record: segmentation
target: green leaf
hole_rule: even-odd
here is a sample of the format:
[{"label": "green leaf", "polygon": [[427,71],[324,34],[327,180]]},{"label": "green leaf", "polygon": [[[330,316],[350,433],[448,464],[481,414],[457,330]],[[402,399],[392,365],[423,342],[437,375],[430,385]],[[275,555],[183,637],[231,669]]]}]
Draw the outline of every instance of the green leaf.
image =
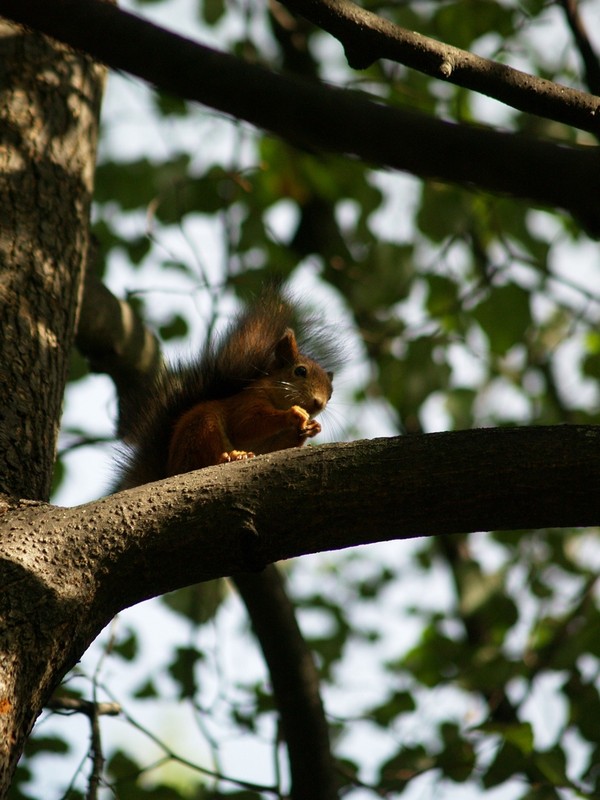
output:
[{"label": "green leaf", "polygon": [[217,611],[227,594],[227,583],[223,580],[213,580],[181,589],[163,596],[161,599],[169,608],[197,625],[202,625],[214,618]]},{"label": "green leaf", "polygon": [[368,717],[381,727],[386,728],[401,714],[414,711],[416,707],[413,697],[409,692],[394,692],[385,703],[368,711]]},{"label": "green leaf", "polygon": [[564,688],[565,694],[569,701],[569,722],[579,733],[583,737],[593,744],[598,743],[598,721],[600,717],[600,699],[596,685],[592,683],[584,682],[578,670],[574,670]]},{"label": "green leaf", "polygon": [[445,3],[439,7],[433,19],[434,24],[437,28],[440,39],[456,47],[469,50],[474,41],[487,33],[491,32],[502,37],[508,36],[512,32],[514,12],[512,8],[489,0],[469,0],[464,2]]},{"label": "green leaf", "polygon": [[28,740],[26,747],[26,751],[28,756],[47,753],[60,754],[65,754],[70,752],[71,748],[67,742],[58,736],[43,736],[35,735]]},{"label": "green leaf", "polygon": [[532,727],[530,723],[518,723],[486,722],[476,727],[477,730],[487,733],[495,733],[501,736],[502,740],[511,744],[526,757],[533,752],[534,739]]},{"label": "green leaf", "polygon": [[455,388],[446,393],[445,404],[445,408],[452,420],[452,429],[457,430],[463,430],[471,428],[473,424],[474,403],[477,397],[477,393],[474,389],[459,388]]},{"label": "green leaf", "polygon": [[456,782],[465,782],[471,775],[476,762],[475,752],[471,743],[462,736],[459,727],[453,723],[445,723],[440,727],[443,740],[443,747],[436,759],[436,765],[442,772],[444,776]]},{"label": "green leaf", "polygon": [[129,240],[125,239],[122,241],[131,263],[138,266],[148,254],[151,248],[150,238],[145,234]]},{"label": "green leaf", "polygon": [[199,5],[201,16],[205,23],[213,27],[224,15],[226,8],[224,0],[200,0]]},{"label": "green leaf", "polygon": [[159,333],[164,342],[177,338],[183,338],[189,333],[189,328],[187,320],[182,316],[176,313],[167,324],[160,326]]},{"label": "green leaf", "polygon": [[458,301],[458,287],[456,283],[445,276],[435,275],[429,275],[425,278],[428,291],[426,307],[432,317],[439,317],[444,318],[451,314],[455,314],[459,306]]},{"label": "green leaf", "polygon": [[160,696],[160,694],[155,685],[153,681],[150,679],[143,683],[139,688],[135,690],[133,696],[137,699],[143,700],[144,699],[154,699]]},{"label": "green leaf", "polygon": [[600,382],[600,353],[595,353],[593,354],[587,355],[583,358],[582,367],[583,374]]},{"label": "green leaf", "polygon": [[488,768],[483,774],[482,781],[484,788],[490,789],[503,783],[509,780],[519,773],[526,771],[528,762],[521,750],[510,742],[503,741],[500,745],[496,754]]},{"label": "green leaf", "polygon": [[118,655],[123,659],[127,661],[133,661],[136,657],[138,653],[139,647],[137,635],[134,631],[131,631],[127,637],[113,645],[113,652]]},{"label": "green leaf", "polygon": [[476,307],[472,312],[474,319],[478,322],[488,339],[492,352],[502,356],[513,346],[524,341],[527,328],[531,325],[531,317],[529,297],[529,293],[516,284],[492,288],[489,296]]},{"label": "green leaf", "polygon": [[406,670],[412,674],[416,680],[426,686],[432,687],[440,685],[450,679],[456,679],[458,675],[458,664],[464,651],[464,646],[462,642],[452,639],[440,632],[436,624],[431,622],[425,629],[419,643],[397,662],[389,666],[397,669]]},{"label": "green leaf", "polygon": [[154,101],[155,106],[161,115],[165,116],[172,115],[180,117],[186,116],[189,112],[188,103],[181,98],[162,91],[155,91],[152,96]]},{"label": "green leaf", "polygon": [[140,765],[129,755],[124,753],[123,751],[117,750],[107,762],[107,771],[113,776],[118,779],[130,779],[135,776],[140,772]]},{"label": "green leaf", "polygon": [[446,388],[450,377],[450,369],[445,360],[445,352],[439,345],[438,340],[428,337],[423,337],[407,343],[405,352],[398,358],[387,353],[380,358],[380,384],[385,396],[392,405],[397,408],[404,420],[418,414],[421,406],[432,393]]},{"label": "green leaf", "polygon": [[556,746],[549,750],[541,753],[537,753],[534,758],[535,764],[552,786],[559,787],[566,787],[572,785],[566,773],[566,756],[562,748]]},{"label": "green leaf", "polygon": [[189,156],[183,155],[161,164],[153,164],[148,158],[126,163],[107,162],[97,167],[95,181],[95,199],[99,202],[118,202],[122,209],[129,210],[144,208],[158,195],[173,185],[173,183],[187,178],[190,161]]},{"label": "green leaf", "polygon": [[51,491],[51,495],[54,495],[60,488],[66,476],[66,470],[63,458],[59,457],[55,460],[53,472]]},{"label": "green leaf", "polygon": [[443,242],[448,236],[455,235],[463,236],[469,225],[468,199],[466,199],[463,192],[455,188],[433,182],[427,182],[422,189],[422,199],[417,218],[417,224],[422,233],[434,242]]},{"label": "green leaf", "polygon": [[435,759],[421,745],[403,747],[401,751],[383,764],[380,769],[379,781],[384,789],[388,792],[395,791],[402,791],[411,780],[429,770],[435,766]]},{"label": "green leaf", "polygon": [[203,653],[192,647],[177,647],[175,653],[176,657],[174,662],[169,667],[169,672],[173,678],[180,686],[180,698],[189,698],[195,695],[197,688],[195,676],[195,669],[197,664],[204,659]]}]

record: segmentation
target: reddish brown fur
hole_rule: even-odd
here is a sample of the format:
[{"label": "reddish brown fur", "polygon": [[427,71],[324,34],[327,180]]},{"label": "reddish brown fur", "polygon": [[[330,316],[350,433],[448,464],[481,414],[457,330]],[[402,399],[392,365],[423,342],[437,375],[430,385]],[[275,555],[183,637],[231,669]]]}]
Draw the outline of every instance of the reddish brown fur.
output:
[{"label": "reddish brown fur", "polygon": [[298,351],[294,332],[290,328],[276,345],[273,355],[273,367],[268,374],[251,382],[245,389],[229,397],[201,402],[182,415],[176,423],[169,443],[168,474],[173,475],[216,464],[243,459],[274,451],[302,445],[321,430],[320,424],[313,419],[327,404],[332,392],[331,375],[318,364]]}]

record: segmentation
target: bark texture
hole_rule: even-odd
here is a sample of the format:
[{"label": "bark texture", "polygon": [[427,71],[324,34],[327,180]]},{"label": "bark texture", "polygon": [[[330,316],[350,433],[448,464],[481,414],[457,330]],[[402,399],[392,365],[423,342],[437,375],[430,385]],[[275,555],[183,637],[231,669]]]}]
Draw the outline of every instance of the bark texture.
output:
[{"label": "bark texture", "polygon": [[0,20],[0,206],[1,226],[0,249],[0,327],[3,336],[4,357],[0,377],[0,391],[3,406],[0,412],[0,449],[5,456],[0,476],[0,491],[19,498],[48,499],[69,353],[71,347],[87,245],[89,210],[94,170],[98,112],[104,70],[87,58],[53,43],[41,36]]}]

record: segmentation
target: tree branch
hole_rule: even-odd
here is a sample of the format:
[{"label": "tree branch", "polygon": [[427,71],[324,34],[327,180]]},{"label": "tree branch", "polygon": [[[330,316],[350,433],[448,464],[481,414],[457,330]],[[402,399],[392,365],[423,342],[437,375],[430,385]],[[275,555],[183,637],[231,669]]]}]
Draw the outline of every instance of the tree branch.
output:
[{"label": "tree branch", "polygon": [[[86,51],[99,60],[140,77],[171,93],[205,104],[277,134],[299,146],[352,155],[379,166],[388,166],[427,178],[433,178],[532,200],[536,203],[569,210],[591,234],[600,235],[600,165],[595,148],[568,146],[473,126],[452,124],[412,111],[387,107],[358,94],[284,76],[191,42],[103,2],[72,0],[57,0],[41,3],[36,0],[0,0],[0,13]],[[597,119],[590,128],[597,131]]]},{"label": "tree branch", "polygon": [[131,387],[138,387],[140,397],[144,396],[146,386],[151,385],[152,377],[162,362],[159,342],[127,302],[116,298],[88,267],[85,277],[84,288],[75,341],[78,350],[88,361],[92,371],[109,375],[116,387],[119,399],[119,436],[129,428],[131,415],[140,412],[137,404],[139,398],[132,399]]},{"label": "tree branch", "polygon": [[289,597],[281,571],[273,564],[259,574],[239,574],[234,577],[235,584],[248,610],[254,632],[261,646],[269,671],[285,740],[288,746],[293,799],[315,800],[337,797],[335,774],[327,724],[320,694],[319,677],[311,652],[299,628],[294,607]]},{"label": "tree branch", "polygon": [[[12,518],[11,536],[5,538],[6,557],[30,569],[39,569],[42,582],[51,582],[59,596],[75,592],[80,579],[91,614],[105,621],[125,607],[186,585],[250,570],[281,559],[386,540],[482,530],[596,525],[600,523],[600,428],[593,426],[553,426],[462,431],[374,440],[285,451],[242,462],[212,467],[129,490],[74,509],[58,509],[48,506],[27,508]],[[64,588],[63,571],[67,564],[73,572],[73,581]]]},{"label": "tree branch", "polygon": [[600,94],[600,60],[590,40],[579,11],[577,0],[559,0],[560,4],[563,8],[567,22],[572,33],[582,59],[585,72],[586,80],[587,85],[590,91],[597,95]]},{"label": "tree branch", "polygon": [[80,314],[76,334],[75,344],[88,360],[92,371],[109,374],[118,387],[123,383],[138,380],[142,380],[143,376],[153,372],[162,361],[158,340],[134,312],[130,304],[115,297],[96,275],[88,271],[86,273]]},{"label": "tree branch", "polygon": [[[95,636],[119,610],[146,599],[197,582],[242,572],[280,559],[385,540],[490,529],[597,525],[600,521],[600,429],[595,426],[556,426],[513,429],[484,429],[307,448],[271,454],[247,461],[208,468],[123,492],[80,507],[61,509],[42,504],[29,504],[0,518],[0,584],[12,588],[0,594],[0,616],[4,640],[16,643],[16,651],[6,649],[7,685],[3,709],[14,748],[1,754],[9,771],[24,735],[64,673],[73,666]],[[52,630],[53,636],[39,637],[42,630]]]},{"label": "tree branch", "polygon": [[342,43],[350,66],[357,69],[364,69],[380,58],[393,60],[431,76],[486,95],[522,111],[558,121],[570,126],[600,134],[600,98],[520,71],[401,27],[362,8],[350,0],[282,0],[285,6],[331,34]]}]

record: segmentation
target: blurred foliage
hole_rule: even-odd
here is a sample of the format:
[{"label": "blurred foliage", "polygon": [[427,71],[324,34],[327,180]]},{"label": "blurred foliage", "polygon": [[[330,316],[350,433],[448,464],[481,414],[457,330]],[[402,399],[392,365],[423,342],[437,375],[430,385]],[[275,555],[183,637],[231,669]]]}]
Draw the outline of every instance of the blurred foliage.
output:
[{"label": "blurred foliage", "polygon": [[[356,355],[333,401],[338,436],[467,428],[480,425],[598,423],[600,367],[600,259],[568,219],[551,210],[535,211],[520,202],[439,184],[394,179],[353,160],[304,152],[171,98],[157,94],[151,112],[161,146],[126,155],[113,143],[104,147],[96,178],[95,230],[100,246],[97,271],[111,275],[124,258],[141,278],[158,266],[162,275],[187,280],[186,289],[172,292],[196,297],[208,333],[224,298],[245,297],[272,273],[291,279],[308,275],[317,308],[335,298]],[[547,530],[450,537],[365,551],[304,560],[291,568],[290,587],[322,676],[344,790],[349,795],[398,797],[420,785],[421,796],[456,797],[455,783],[472,799],[503,785],[509,798],[600,797],[600,617],[596,579],[600,557],[596,531]],[[130,630],[110,648],[111,680],[122,661],[136,665],[136,679],[128,703],[145,705],[166,698],[189,704],[197,716],[193,732],[206,742],[183,779],[151,772],[159,762],[183,763],[177,752],[190,733],[170,730],[172,744],[147,758],[107,739],[106,796],[123,798],[254,798],[271,795],[269,778],[263,791],[205,774],[221,772],[218,736],[206,720],[220,714],[221,736],[271,737],[273,754],[278,752],[267,676],[256,676],[242,657],[228,685],[219,663],[217,641],[233,601],[223,582],[166,595],[163,605],[185,632],[178,645],[162,653],[162,668],[146,670],[141,632]],[[231,50],[313,78],[320,77],[372,92],[384,100],[459,121],[498,122],[509,128],[573,140],[573,132],[503,107],[386,61],[357,74],[345,69],[328,38],[277,6],[201,0],[194,4],[196,19]],[[580,60],[558,6],[535,0],[515,4],[478,0],[400,4],[372,0],[364,6],[408,28],[507,63],[517,53],[529,72],[581,87]],[[169,306],[169,292],[149,284],[140,293],[131,277],[137,308],[165,341],[186,335],[191,324],[190,307]],[[61,753],[62,736],[45,737],[41,726],[18,773],[11,799],[29,798],[40,754]],[[88,772],[83,768],[63,797],[80,797]],[[140,1],[140,13],[159,7],[169,14],[170,0]],[[205,241],[193,225],[211,225],[217,236]],[[128,122],[126,113],[106,120],[107,129]],[[369,412],[387,428],[362,427]],[[81,359],[74,361],[73,380],[82,378]],[[598,12],[598,0],[590,0],[584,8]],[[345,393],[342,411],[334,402]]]}]

